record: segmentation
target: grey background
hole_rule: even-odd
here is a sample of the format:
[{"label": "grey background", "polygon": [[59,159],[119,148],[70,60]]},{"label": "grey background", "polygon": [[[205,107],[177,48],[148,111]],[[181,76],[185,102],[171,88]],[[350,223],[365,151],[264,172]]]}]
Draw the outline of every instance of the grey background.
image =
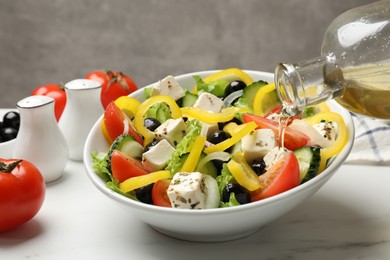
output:
[{"label": "grey background", "polygon": [[98,69],[119,70],[130,75],[140,87],[154,82],[169,74],[177,75],[194,71],[232,67],[273,72],[275,65],[282,61],[296,62],[319,55],[323,35],[330,22],[342,12],[356,6],[373,2],[369,0],[200,0],[122,0],[102,1],[84,0],[80,1],[58,0],[0,0],[0,107],[15,107],[16,102],[29,95],[34,88],[43,84],[65,82],[85,76],[88,72]]}]

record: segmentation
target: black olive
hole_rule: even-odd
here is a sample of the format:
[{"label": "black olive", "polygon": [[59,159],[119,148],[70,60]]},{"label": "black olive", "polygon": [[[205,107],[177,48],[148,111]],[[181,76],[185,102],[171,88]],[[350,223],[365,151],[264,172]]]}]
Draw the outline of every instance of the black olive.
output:
[{"label": "black olive", "polygon": [[154,183],[147,185],[140,188],[135,191],[136,197],[142,202],[148,204],[153,204],[152,195],[152,191],[154,184]]},{"label": "black olive", "polygon": [[157,119],[153,118],[145,118],[144,121],[144,126],[151,131],[153,131],[161,125],[161,124]]},{"label": "black olive", "polygon": [[228,134],[223,131],[217,131],[210,134],[207,139],[210,143],[217,144],[229,138]]},{"label": "black olive", "polygon": [[20,125],[20,116],[18,112],[10,111],[5,114],[3,118],[3,123],[4,127],[11,127],[18,130]]},{"label": "black olive", "polygon": [[148,151],[160,141],[155,140],[145,146],[144,151],[144,153]]},{"label": "black olive", "polygon": [[231,193],[234,193],[236,200],[241,204],[245,204],[250,202],[250,196],[248,191],[246,191],[243,187],[238,184],[232,183],[228,183],[224,188],[222,194],[222,201],[225,202],[229,202]]},{"label": "black olive", "polygon": [[4,127],[0,129],[0,135],[3,142],[11,140],[15,138],[16,138],[18,131],[17,129],[10,127]]},{"label": "black olive", "polygon": [[247,86],[244,82],[239,80],[236,80],[229,83],[225,89],[225,94],[224,92],[225,97],[229,95],[234,92],[239,91],[237,90],[242,90]]},{"label": "black olive", "polygon": [[256,161],[252,163],[251,167],[259,177],[261,175],[264,173],[265,173],[266,164],[265,164],[264,160],[258,160],[260,161]]}]

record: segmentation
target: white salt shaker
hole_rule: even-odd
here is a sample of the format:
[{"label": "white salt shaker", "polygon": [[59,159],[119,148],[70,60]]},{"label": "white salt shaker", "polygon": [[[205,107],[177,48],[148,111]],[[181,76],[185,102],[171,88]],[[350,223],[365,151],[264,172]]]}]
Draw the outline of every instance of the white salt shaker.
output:
[{"label": "white salt shaker", "polygon": [[46,183],[56,180],[63,175],[63,171],[67,162],[68,149],[66,141],[58,126],[54,112],[54,99],[46,96],[31,96],[21,100],[17,103],[17,107],[20,114],[20,128],[17,136],[13,154],[15,158],[28,160],[38,168],[43,176]]},{"label": "white salt shaker", "polygon": [[86,79],[76,79],[65,84],[65,89],[67,97],[67,103],[58,123],[60,128],[66,139],[69,149],[69,159],[77,161],[81,161],[83,158],[83,150],[86,139],[92,127],[96,122],[99,117],[103,114],[104,110],[100,100],[101,84],[97,81]]}]

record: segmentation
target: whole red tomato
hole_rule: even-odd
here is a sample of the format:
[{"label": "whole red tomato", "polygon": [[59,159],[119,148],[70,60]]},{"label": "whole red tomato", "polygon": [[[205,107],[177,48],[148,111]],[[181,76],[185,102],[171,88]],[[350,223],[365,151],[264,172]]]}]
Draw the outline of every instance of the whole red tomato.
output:
[{"label": "whole red tomato", "polygon": [[32,95],[42,95],[52,97],[55,101],[54,107],[56,120],[59,121],[65,107],[67,98],[66,99],[66,94],[64,90],[64,88],[59,85],[53,84],[48,84],[36,88],[32,93]]},{"label": "whole red tomato", "polygon": [[121,72],[103,71],[94,71],[86,75],[86,79],[94,80],[100,82],[102,86],[101,93],[101,101],[104,108],[106,108],[110,102],[115,100],[121,96],[126,96],[138,89],[137,85],[135,83],[132,78],[125,74]]},{"label": "whole red tomato", "polygon": [[4,159],[0,158],[0,232],[9,230],[23,224],[33,218],[39,211],[43,203],[45,195],[45,182],[39,170],[31,163],[25,160],[9,159]]}]

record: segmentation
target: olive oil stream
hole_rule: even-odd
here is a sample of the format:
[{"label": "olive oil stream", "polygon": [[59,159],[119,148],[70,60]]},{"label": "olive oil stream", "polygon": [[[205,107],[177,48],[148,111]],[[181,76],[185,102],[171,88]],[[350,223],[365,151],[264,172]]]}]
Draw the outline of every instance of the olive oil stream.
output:
[{"label": "olive oil stream", "polygon": [[284,148],[285,133],[290,117],[288,116],[283,116],[281,112],[278,118],[278,132],[279,148]]}]

